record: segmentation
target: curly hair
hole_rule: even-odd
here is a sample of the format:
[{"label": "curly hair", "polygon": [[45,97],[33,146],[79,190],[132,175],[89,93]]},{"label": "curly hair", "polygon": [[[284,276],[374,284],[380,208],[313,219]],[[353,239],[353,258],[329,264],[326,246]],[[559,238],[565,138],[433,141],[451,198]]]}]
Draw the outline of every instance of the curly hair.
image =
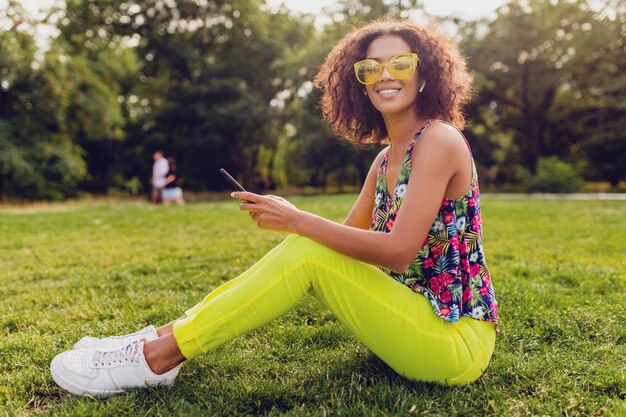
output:
[{"label": "curly hair", "polygon": [[315,85],[322,90],[319,106],[323,117],[330,123],[330,128],[338,135],[358,146],[362,146],[367,143],[378,143],[387,140],[388,133],[382,116],[364,93],[363,85],[356,80],[353,70],[353,63],[366,58],[366,52],[371,42],[383,35],[396,35],[402,38],[420,58],[418,69],[420,78],[426,81],[426,86],[416,103],[417,111],[422,117],[439,118],[454,124],[460,129],[464,128],[465,120],[462,111],[463,105],[469,100],[473,76],[468,72],[465,60],[460,54],[454,41],[431,30],[419,27],[407,20],[394,18],[381,18],[349,33],[331,50],[315,78]]}]

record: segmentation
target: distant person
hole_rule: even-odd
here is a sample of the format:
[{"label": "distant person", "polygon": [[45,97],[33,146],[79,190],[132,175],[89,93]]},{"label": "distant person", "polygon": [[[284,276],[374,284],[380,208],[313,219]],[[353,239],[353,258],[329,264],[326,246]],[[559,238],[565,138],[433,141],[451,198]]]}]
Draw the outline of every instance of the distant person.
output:
[{"label": "distant person", "polygon": [[185,203],[182,190],[179,184],[178,173],[176,165],[174,158],[170,157],[167,158],[168,164],[168,171],[166,174],[165,183],[164,187],[161,193],[164,206],[165,205],[169,205],[173,203],[180,205],[184,205]]},{"label": "distant person", "polygon": [[243,274],[215,289],[180,318],[158,328],[150,327],[129,335],[100,339],[87,337],[80,340],[74,349],[57,355],[51,362],[52,377],[61,387],[75,394],[104,397],[148,385],[172,385],[183,362],[274,320],[296,306],[303,297],[310,294],[322,302],[364,345],[402,376],[412,380],[454,385],[474,382],[488,366],[495,345],[498,308],[482,243],[482,222],[477,175],[470,148],[459,129],[465,124],[461,106],[469,99],[471,77],[452,40],[404,20],[378,20],[346,35],[330,52],[314,81],[322,89],[321,108],[333,131],[356,144],[372,142],[388,144],[374,160],[358,198],[342,224],[299,209],[281,197],[236,191],[231,195],[242,202],[240,206],[261,228],[293,233]]},{"label": "distant person", "polygon": [[168,162],[161,150],[158,150],[153,153],[153,165],[151,181],[152,187],[151,200],[154,204],[158,204],[162,202],[162,198],[161,193],[165,185],[165,181],[167,173],[169,169]]}]

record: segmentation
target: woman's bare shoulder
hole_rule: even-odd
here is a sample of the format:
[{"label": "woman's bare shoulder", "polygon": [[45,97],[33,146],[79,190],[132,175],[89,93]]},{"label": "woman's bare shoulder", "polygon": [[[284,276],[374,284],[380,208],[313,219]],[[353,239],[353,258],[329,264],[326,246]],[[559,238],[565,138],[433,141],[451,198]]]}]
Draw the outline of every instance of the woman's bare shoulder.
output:
[{"label": "woman's bare shoulder", "polygon": [[419,142],[434,141],[440,144],[448,143],[452,145],[460,143],[464,144],[465,142],[464,135],[454,126],[448,123],[436,121],[427,126],[427,127],[422,134],[423,138]]}]

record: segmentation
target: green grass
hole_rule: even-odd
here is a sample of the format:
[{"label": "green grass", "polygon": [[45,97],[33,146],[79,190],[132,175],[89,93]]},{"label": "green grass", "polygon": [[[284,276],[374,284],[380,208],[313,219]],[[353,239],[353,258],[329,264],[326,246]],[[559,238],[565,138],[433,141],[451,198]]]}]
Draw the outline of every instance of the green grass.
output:
[{"label": "green grass", "polygon": [[[282,318],[187,363],[174,387],[143,390],[101,401],[67,395],[56,387],[49,374],[50,359],[85,335],[106,335],[130,332],[149,323],[160,324],[177,317],[215,287],[242,272],[285,236],[260,230],[230,201],[165,208],[130,202],[70,204],[20,211],[0,210],[0,415],[148,416],[193,415],[333,415],[337,416],[422,415],[500,415],[626,416],[626,351],[625,298],[626,206],[623,201],[509,200],[485,198],[483,202],[485,246],[499,303],[502,329],[489,370],[473,385],[458,387],[409,382],[399,377],[355,339],[312,297]],[[353,202],[354,195],[291,198],[300,207],[339,221]]]}]

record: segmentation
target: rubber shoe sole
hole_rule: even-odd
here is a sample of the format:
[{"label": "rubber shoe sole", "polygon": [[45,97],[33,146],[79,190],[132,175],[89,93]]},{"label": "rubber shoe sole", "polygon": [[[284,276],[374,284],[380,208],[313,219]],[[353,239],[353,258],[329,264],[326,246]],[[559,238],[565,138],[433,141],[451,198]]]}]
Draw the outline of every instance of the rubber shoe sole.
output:
[{"label": "rubber shoe sole", "polygon": [[[84,388],[76,385],[62,377],[55,369],[57,366],[64,366],[60,363],[61,359],[60,355],[52,360],[50,367],[51,374],[53,379],[58,386],[73,394],[81,396],[87,396],[99,399],[103,399],[130,391],[134,389],[146,388],[150,386],[160,386],[169,387],[173,385],[176,378],[166,379],[157,384],[151,385],[147,384],[143,387],[113,390],[99,390]],[[180,364],[177,368],[181,368]]]},{"label": "rubber shoe sole", "polygon": [[102,399],[125,392],[124,390],[94,390],[77,386],[72,383],[61,376],[55,369],[58,366],[62,366],[60,356],[56,356],[52,361],[50,367],[52,378],[61,388],[73,394],[83,396],[89,396]]}]

